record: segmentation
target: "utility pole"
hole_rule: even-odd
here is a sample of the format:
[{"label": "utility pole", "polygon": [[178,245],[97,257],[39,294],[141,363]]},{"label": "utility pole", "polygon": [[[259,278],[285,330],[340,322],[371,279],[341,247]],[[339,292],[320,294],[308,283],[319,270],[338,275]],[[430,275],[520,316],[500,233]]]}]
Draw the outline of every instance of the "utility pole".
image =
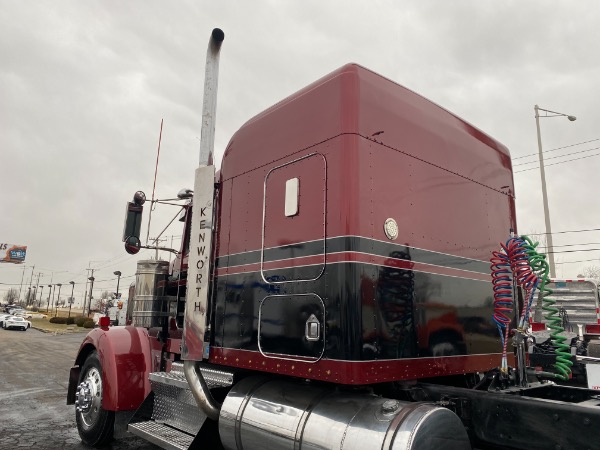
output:
[{"label": "utility pole", "polygon": [[85,311],[87,299],[88,287],[88,281],[89,281],[91,261],[88,263],[88,267],[86,270],[87,272],[86,283],[83,295],[83,303],[82,316],[85,315]]},{"label": "utility pole", "polygon": [[167,239],[167,237],[162,238],[158,237],[156,238],[150,238],[150,240],[154,242],[155,246],[155,259],[158,260],[159,258],[159,246],[161,242],[165,242]]},{"label": "utility pole", "polygon": [[23,282],[25,270],[26,268],[27,267],[23,266],[22,278],[21,280],[18,297],[17,302],[18,303],[22,302],[21,301],[21,294]]},{"label": "utility pole", "polygon": [[[32,270],[30,278],[29,288],[31,291],[32,284],[32,280],[35,267],[35,264],[32,268]],[[29,305],[30,300],[28,297],[28,302],[27,302]]]},{"label": "utility pole", "polygon": [[70,318],[72,303],[73,305],[74,299],[73,294],[75,282],[73,281],[68,282],[72,285],[72,289],[71,296],[69,300],[69,312],[68,317]]},{"label": "utility pole", "polygon": [[[90,287],[89,298],[87,314],[89,316],[90,311],[91,307],[92,296],[93,288],[93,284],[95,279],[93,275],[94,271],[94,269],[91,269],[91,271],[92,275],[87,279],[90,281]],[[84,313],[85,311],[85,306],[84,308]]]},{"label": "utility pole", "polygon": [[[41,274],[39,271],[36,286],[36,297],[37,295],[37,291],[39,288],[39,282]],[[36,299],[34,296],[34,307],[35,305]],[[41,294],[40,296],[40,304],[41,302]],[[39,309],[40,305],[38,302],[38,307]],[[43,286],[42,287],[43,289]]]}]

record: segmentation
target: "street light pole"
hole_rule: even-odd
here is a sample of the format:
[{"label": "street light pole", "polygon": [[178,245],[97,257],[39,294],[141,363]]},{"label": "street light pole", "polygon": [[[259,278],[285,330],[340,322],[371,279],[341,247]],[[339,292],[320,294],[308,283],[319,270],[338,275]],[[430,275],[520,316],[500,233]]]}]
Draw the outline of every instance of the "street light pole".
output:
[{"label": "street light pole", "polygon": [[41,307],[41,303],[43,296],[43,291],[44,285],[41,285],[40,288],[40,296],[38,304],[38,309],[42,308]]},{"label": "street light pole", "polygon": [[62,285],[60,283],[56,285],[59,287],[58,297],[57,297],[55,313],[55,318],[57,315],[58,305],[60,301],[60,293]]},{"label": "street light pole", "polygon": [[49,313],[50,302],[50,298],[52,289],[52,284],[49,284],[48,287],[49,287],[48,298],[47,304],[47,308],[46,312]]},{"label": "street light pole", "polygon": [[119,286],[120,278],[122,274],[120,271],[116,271],[115,270],[114,275],[116,275],[118,279],[117,284],[116,295],[117,301],[119,298]]},{"label": "street light pole", "polygon": [[[57,284],[54,284],[54,286],[52,290],[52,307],[51,309],[54,309],[54,303],[55,305],[54,297],[55,299],[56,288]],[[50,309],[49,313],[52,311]]]},{"label": "street light pole", "polygon": [[[536,123],[539,155],[541,182],[545,222],[545,233],[547,241],[547,250],[550,278],[555,278],[556,274],[553,247],[553,242],[548,203],[543,155],[541,138],[540,125],[539,121],[540,117],[553,117],[562,116],[567,117],[569,121],[575,121],[577,117],[561,113],[540,108],[537,104],[534,107]],[[543,116],[539,116],[539,111],[543,111],[547,113],[551,113],[551,115],[547,114]]]},{"label": "street light pole", "polygon": [[75,283],[74,281],[72,281],[68,282],[72,285],[72,291],[71,296],[69,300],[69,310],[68,317],[70,318],[72,304],[74,299],[73,296],[74,287]]}]

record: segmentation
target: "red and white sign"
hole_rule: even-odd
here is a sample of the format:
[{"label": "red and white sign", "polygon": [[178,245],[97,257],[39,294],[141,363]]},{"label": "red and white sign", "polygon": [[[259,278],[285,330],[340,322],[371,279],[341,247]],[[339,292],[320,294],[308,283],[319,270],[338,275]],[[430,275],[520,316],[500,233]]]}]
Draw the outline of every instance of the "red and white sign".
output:
[{"label": "red and white sign", "polygon": [[22,263],[25,261],[27,246],[5,243],[0,243],[0,263]]}]

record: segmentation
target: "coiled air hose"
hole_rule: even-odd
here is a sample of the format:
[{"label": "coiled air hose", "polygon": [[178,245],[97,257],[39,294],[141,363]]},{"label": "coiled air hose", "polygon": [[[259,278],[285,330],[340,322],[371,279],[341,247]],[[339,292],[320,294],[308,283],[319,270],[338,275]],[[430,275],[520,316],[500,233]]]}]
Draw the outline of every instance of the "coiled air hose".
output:
[{"label": "coiled air hose", "polygon": [[500,335],[503,348],[501,370],[504,374],[508,372],[507,353],[507,344],[514,303],[513,282],[525,290],[525,300],[517,330],[523,334],[529,322],[530,312],[536,290],[539,289],[543,304],[542,308],[546,313],[544,317],[551,331],[551,342],[556,354],[555,377],[566,381],[570,377],[572,363],[568,345],[564,343],[566,338],[560,334],[564,331],[561,325],[561,319],[557,315],[559,310],[554,307],[555,301],[549,297],[553,293],[546,285],[551,281],[548,276],[549,268],[545,255],[537,252],[536,248],[539,243],[533,243],[528,236],[510,237],[505,244],[501,244],[501,250],[492,252],[491,265],[494,298],[494,311],[492,319],[497,325]]}]

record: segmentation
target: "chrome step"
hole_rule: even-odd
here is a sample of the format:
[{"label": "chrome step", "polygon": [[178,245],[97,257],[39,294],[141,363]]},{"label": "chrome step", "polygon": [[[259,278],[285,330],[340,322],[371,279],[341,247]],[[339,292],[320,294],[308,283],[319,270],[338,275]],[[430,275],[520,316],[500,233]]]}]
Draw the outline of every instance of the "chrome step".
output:
[{"label": "chrome step", "polygon": [[[182,389],[189,389],[183,370],[183,363],[179,362],[173,362],[171,372],[155,372],[150,374],[149,378],[151,382],[170,385],[178,387]],[[225,371],[204,367],[201,364],[200,370],[209,388],[209,389],[232,386],[233,382],[233,373]]]},{"label": "chrome step", "polygon": [[128,431],[162,448],[172,450],[187,450],[194,440],[194,436],[163,424],[152,421],[131,423],[128,426]]},{"label": "chrome step", "polygon": [[[183,371],[183,363],[177,362],[172,364],[171,372],[156,372],[149,375],[154,397],[151,419],[157,424],[161,424],[194,436],[198,433],[207,417],[198,406],[189,387]],[[227,387],[233,385],[233,373],[200,367],[209,389]]]}]

